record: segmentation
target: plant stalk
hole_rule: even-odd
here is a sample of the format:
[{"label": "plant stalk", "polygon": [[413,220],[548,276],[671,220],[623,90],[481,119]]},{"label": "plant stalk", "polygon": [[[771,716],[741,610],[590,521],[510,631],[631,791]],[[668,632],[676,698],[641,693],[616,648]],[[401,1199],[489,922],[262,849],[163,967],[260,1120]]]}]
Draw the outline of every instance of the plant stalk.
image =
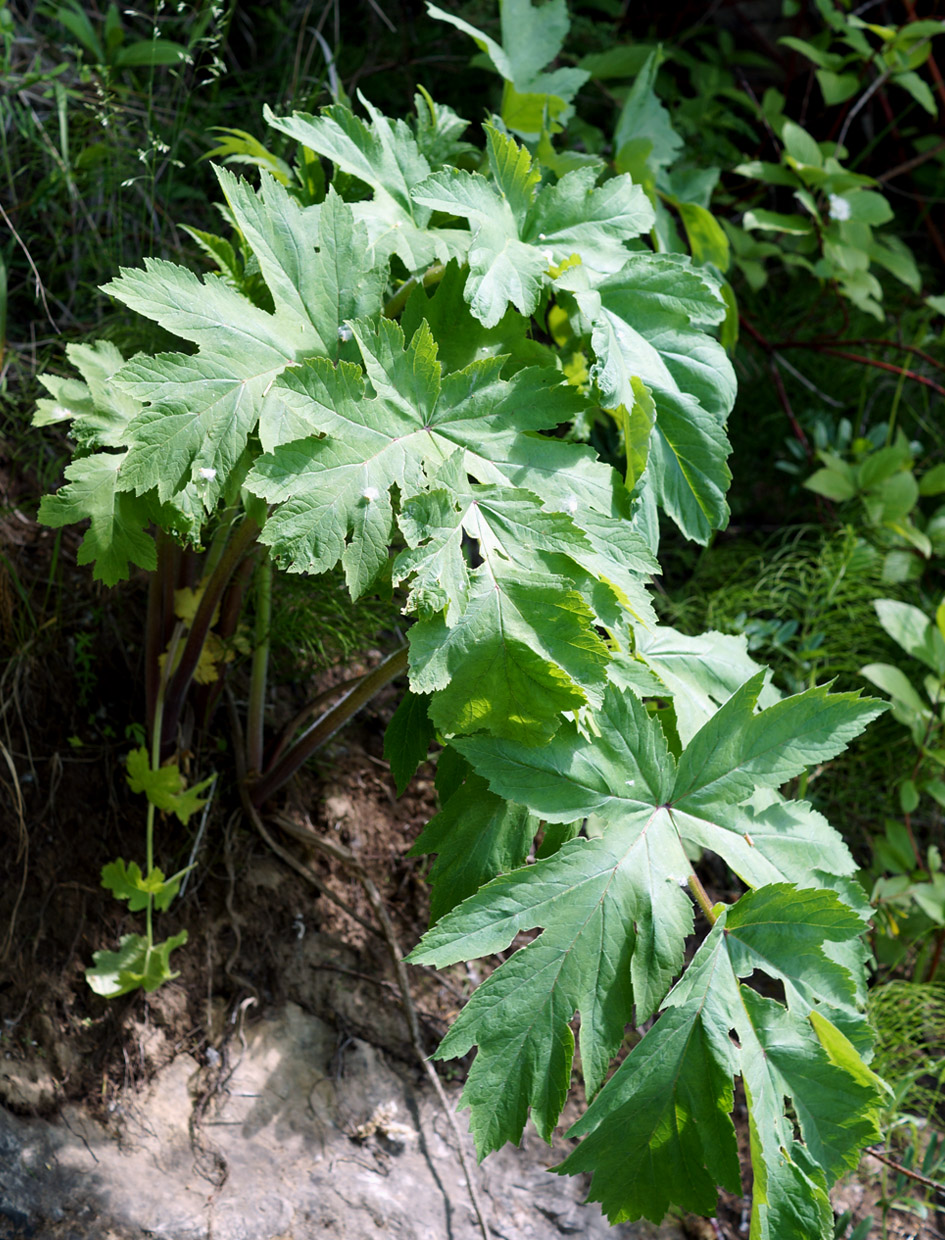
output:
[{"label": "plant stalk", "polygon": [[688,885],[692,894],[709,923],[711,927],[716,923],[717,917],[707,893],[703,885],[693,870],[688,877]]},{"label": "plant stalk", "polygon": [[258,808],[286,783],[313,753],[325,743],[387,684],[407,670],[408,649],[405,644],[358,681],[341,700],[320,716],[304,734],[269,767],[262,777],[250,786],[249,795],[251,803]]},{"label": "plant stalk", "polygon": [[247,516],[235,529],[225,546],[220,552],[217,562],[205,584],[202,596],[186,639],[180,662],[172,674],[166,689],[161,745],[162,753],[169,749],[176,733],[186,695],[191,683],[216,611],[228,582],[259,534],[260,526]]},{"label": "plant stalk", "polygon": [[264,553],[256,568],[255,577],[255,611],[254,642],[247,719],[246,764],[251,778],[262,770],[263,756],[264,721],[270,641],[272,602],[272,565],[268,553]]}]

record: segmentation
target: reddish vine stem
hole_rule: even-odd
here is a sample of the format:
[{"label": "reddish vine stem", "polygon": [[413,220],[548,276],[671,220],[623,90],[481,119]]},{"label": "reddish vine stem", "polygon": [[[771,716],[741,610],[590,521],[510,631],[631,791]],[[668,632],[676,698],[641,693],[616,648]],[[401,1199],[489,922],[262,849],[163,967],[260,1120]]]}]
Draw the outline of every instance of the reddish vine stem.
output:
[{"label": "reddish vine stem", "polygon": [[859,354],[812,342],[808,346],[816,351],[883,370],[912,380],[935,391],[939,395],[945,396],[945,387],[926,377],[910,369]]},{"label": "reddish vine stem", "polygon": [[814,341],[790,339],[770,344],[773,350],[780,351],[788,349],[807,348],[821,350],[825,347],[844,346],[874,346],[912,354],[937,369],[945,371],[945,364],[917,347],[884,338],[857,337],[853,338],[837,338]]},{"label": "reddish vine stem", "polygon": [[924,151],[918,155],[899,164],[885,172],[878,175],[875,179],[881,184],[913,170],[941,153],[945,148],[945,139],[935,146]]},{"label": "reddish vine stem", "polygon": [[892,1158],[883,1151],[879,1150],[872,1146],[867,1146],[865,1151],[898,1172],[932,1189],[945,1196],[945,1185],[904,1166]]}]

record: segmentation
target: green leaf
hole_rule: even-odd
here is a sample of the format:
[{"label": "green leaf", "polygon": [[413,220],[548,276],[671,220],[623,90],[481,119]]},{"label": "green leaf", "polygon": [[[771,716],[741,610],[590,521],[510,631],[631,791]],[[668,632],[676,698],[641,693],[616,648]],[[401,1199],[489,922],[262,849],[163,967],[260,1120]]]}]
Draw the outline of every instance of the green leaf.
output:
[{"label": "green leaf", "polygon": [[432,886],[430,908],[431,925],[496,876],[524,865],[538,826],[538,820],[522,807],[510,803],[490,792],[486,781],[470,771],[464,783],[448,798],[439,813],[428,823],[410,851],[409,856],[437,854],[428,876]]},{"label": "green leaf", "polygon": [[[811,885],[810,855],[835,873],[853,872],[855,864],[834,833],[806,807],[785,805],[773,790],[809,762],[826,761],[883,709],[879,704],[814,689],[754,714],[761,676],[741,687],[690,740],[675,769],[662,730],[632,694],[609,689],[590,736],[565,723],[550,742],[536,749],[493,737],[472,737],[453,742],[495,792],[551,823],[567,823],[593,814],[602,834],[565,843],[553,856],[498,878],[437,922],[410,958],[437,966],[507,948],[516,933],[541,925],[544,933],[502,965],[474,995],[440,1048],[444,1058],[480,1047],[462,1102],[473,1109],[472,1126],[481,1154],[505,1140],[518,1140],[529,1106],[541,1134],[550,1137],[572,1062],[569,1022],[576,1007],[581,1013],[581,1055],[589,1094],[598,1086],[635,1001],[637,1024],[654,1012],[682,965],[684,943],[692,928],[692,905],[683,891],[691,871],[686,846],[711,848],[751,886],[799,881]],[[833,962],[824,962],[816,989],[818,1001],[835,1005],[848,1024],[855,1024],[855,990]],[[822,937],[850,938],[863,922],[840,910],[823,922]],[[802,1005],[814,993],[782,955],[776,972],[791,988],[791,998]],[[779,953],[758,928],[752,940],[755,958]],[[838,904],[836,895],[803,893],[798,902]],[[771,788],[766,807],[755,790]]]},{"label": "green leaf", "polygon": [[[712,631],[696,636],[684,635],[665,625],[635,629],[635,643],[637,654],[656,675],[674,699],[681,740],[686,744],[737,689],[761,670],[758,664],[748,655],[747,638]],[[768,706],[780,699],[777,691],[768,684],[759,695],[759,705]]]},{"label": "green leaf", "polygon": [[646,478],[657,500],[687,536],[704,543],[713,529],[724,525],[729,512],[724,497],[730,476],[726,463],[729,447],[723,424],[735,398],[735,376],[723,347],[703,329],[722,320],[727,312],[716,280],[678,255],[633,255],[619,273],[602,281],[594,291],[576,293],[578,304],[592,324],[592,343],[598,359],[593,371],[606,407],[632,407],[635,400],[633,382],[640,379],[651,392],[656,411],[655,428],[651,436]]},{"label": "green leaf", "polygon": [[167,981],[177,977],[179,973],[171,970],[169,963],[170,952],[187,943],[188,935],[185,929],[164,942],[150,945],[144,936],[132,934],[122,936],[118,952],[100,950],[93,953],[94,966],[86,969],[86,981],[97,994],[107,998],[114,998],[139,988],[151,993]]},{"label": "green leaf", "polygon": [[541,173],[524,147],[487,125],[487,152],[494,183],[479,174],[453,169],[432,175],[413,190],[414,201],[428,208],[466,217],[474,230],[468,256],[470,272],[465,291],[473,313],[487,328],[498,325],[510,302],[525,316],[536,310],[541,289],[552,272],[578,254],[583,265],[603,273],[617,271],[627,257],[624,242],[639,235],[652,225],[652,209],[643,191],[626,176],[613,178],[603,186],[595,188],[596,171],[589,167],[566,173],[556,184],[537,189]]},{"label": "green leaf", "polygon": [[[737,1147],[730,1119],[733,1075],[743,1076],[749,1108],[756,1189],[753,1226],[769,1240],[828,1240],[833,1230],[826,1186],[856,1164],[861,1146],[876,1137],[877,1082],[822,1011],[800,1001],[794,1011],[749,989],[741,980],[759,967],[776,979],[791,969],[793,931],[801,929],[809,971],[825,976],[824,990],[838,984],[847,989],[842,970],[823,950],[824,943],[849,941],[863,925],[831,892],[799,891],[779,885],[748,894],[720,916],[683,979],[667,998],[662,1015],[610,1080],[569,1135],[586,1138],[558,1169],[561,1173],[593,1172],[590,1200],[599,1200],[612,1223],[645,1215],[657,1222],[671,1204],[705,1214],[715,1213],[715,1184],[739,1192]],[[800,1129],[799,1141],[784,1106],[789,1098]],[[770,921],[772,913],[781,924],[780,931]]]},{"label": "green leaf", "polygon": [[151,518],[150,505],[144,500],[126,492],[120,471],[127,460],[127,454],[99,453],[75,460],[64,470],[67,483],[55,495],[42,497],[37,518],[40,523],[56,528],[90,518],[90,527],[84,536],[77,555],[78,565],[93,563],[93,576],[109,587],[129,577],[131,564],[150,571],[157,567],[155,540],[145,532]]},{"label": "green leaf", "polygon": [[401,700],[385,732],[383,755],[390,765],[399,796],[403,794],[421,763],[426,760],[430,745],[435,738],[435,731],[429,719],[427,699],[408,690]]},{"label": "green leaf", "polygon": [[786,121],[781,132],[781,138],[788,156],[798,165],[819,168],[823,167],[823,157],[815,140],[803,129],[792,121]]},{"label": "green leaf", "polygon": [[826,106],[831,107],[845,102],[855,94],[859,87],[859,79],[857,74],[852,72],[838,73],[825,68],[818,70],[815,75],[819,84]]},{"label": "green leaf", "polygon": [[[450,24],[470,36],[489,59],[495,69],[514,89],[506,91],[501,116],[508,127],[538,136],[542,111],[547,107],[554,115],[560,115],[564,105],[570,101],[590,75],[584,69],[564,68],[542,73],[543,68],[558,56],[569,27],[566,0],[548,0],[534,7],[529,0],[502,0],[500,7],[502,40],[500,44],[462,19],[427,2],[429,15]],[[521,101],[523,96],[535,96],[535,103],[523,111]],[[536,117],[540,123],[534,127]]]},{"label": "green leaf", "polygon": [[528,322],[510,306],[495,327],[487,328],[472,314],[463,294],[466,276],[456,261],[450,261],[430,296],[419,282],[410,293],[400,320],[406,338],[410,339],[425,319],[437,345],[439,359],[445,372],[462,370],[472,362],[501,355],[509,357],[502,371],[505,375],[529,365],[556,365],[556,359],[549,349],[528,337]]},{"label": "green leaf", "polygon": [[176,763],[152,769],[147,749],[143,746],[127,754],[127,780],[132,791],[144,794],[155,807],[166,812],[173,812],[185,826],[192,815],[204,806],[206,802],[200,795],[214,782],[214,775],[188,789]]},{"label": "green leaf", "polygon": [[924,702],[907,677],[899,668],[883,663],[872,663],[860,669],[862,675],[908,710],[918,716],[925,716],[928,712],[928,705]]},{"label": "green leaf", "polygon": [[802,484],[806,488],[836,502],[845,502],[855,497],[857,490],[854,468],[839,459],[824,468],[818,470]]},{"label": "green leaf", "polygon": [[111,62],[116,68],[164,66],[180,64],[188,55],[188,48],[165,38],[155,38],[148,41],[141,40],[119,50]]},{"label": "green leaf", "polygon": [[522,738],[527,744],[541,744],[557,729],[561,712],[577,709],[598,695],[609,656],[605,645],[593,630],[593,613],[566,579],[551,574],[497,573],[491,564],[476,572],[461,619],[451,628],[441,614],[414,625],[409,632],[411,684],[417,692],[434,692],[430,715],[437,728],[448,734],[489,730],[500,736]]},{"label": "green leaf", "polygon": [[[341,361],[336,368],[320,357],[287,372],[277,387],[278,400],[291,411],[291,419],[272,430],[264,423],[263,441],[275,449],[258,459],[245,484],[250,491],[280,505],[267,524],[262,538],[291,571],[321,572],[342,560],[350,590],[355,597],[369,586],[386,560],[392,528],[391,488],[396,486],[404,499],[428,488],[427,474],[460,448],[481,449],[494,437],[501,443],[508,409],[530,399],[536,410],[517,421],[542,425],[562,419],[578,402],[556,373],[529,369],[501,381],[502,359],[484,359],[454,374],[443,377],[429,326],[423,322],[407,346],[400,326],[384,318],[377,328],[359,321],[352,329],[374,392],[367,396],[359,368]],[[471,473],[478,472],[475,460],[467,459]]]},{"label": "green leaf", "polygon": [[86,448],[120,448],[124,446],[124,434],[129,423],[140,410],[140,404],[123,392],[113,379],[124,363],[124,357],[111,341],[97,341],[90,345],[71,343],[65,348],[70,363],[81,373],[84,383],[58,376],[40,375],[40,381],[53,397],[51,401],[42,399],[37,402],[37,412],[33,419],[33,426],[46,426],[72,419],[72,432],[78,444]]},{"label": "green leaf", "polygon": [[744,229],[756,229],[783,232],[790,235],[805,236],[813,233],[814,225],[810,218],[794,214],[785,214],[758,208],[746,212],[742,221]]},{"label": "green leaf", "polygon": [[342,103],[324,108],[318,117],[298,112],[289,117],[275,117],[268,108],[263,109],[267,123],[333,163],[338,168],[365,183],[374,191],[372,200],[351,205],[353,216],[366,228],[370,250],[359,258],[355,269],[383,267],[390,256],[396,254],[411,272],[423,269],[436,260],[445,262],[453,255],[465,252],[469,235],[441,229],[428,229],[431,211],[414,203],[409,190],[429,175],[431,168],[409,125],[404,120],[391,121],[362,97],[361,101],[371,121],[367,125]]},{"label": "green leaf", "polygon": [[937,109],[931,89],[925,81],[916,72],[909,71],[895,74],[891,77],[891,82],[903,89],[932,117],[937,117]]},{"label": "green leaf", "polygon": [[663,55],[656,49],[650,55],[636,77],[619,116],[614,136],[613,147],[619,153],[630,142],[650,142],[651,148],[647,163],[653,173],[673,163],[682,147],[684,141],[673,128],[667,111],[656,95],[654,88],[657,71]]},{"label": "green leaf", "polygon": [[693,259],[698,265],[712,264],[724,273],[728,269],[730,260],[728,240],[720,224],[708,210],[695,203],[680,202],[676,204],[685,229]]},{"label": "green leaf", "polygon": [[945,676],[945,639],[934,622],[915,606],[892,599],[876,599],[874,604],[881,626],[906,653],[922,662],[940,677]]}]

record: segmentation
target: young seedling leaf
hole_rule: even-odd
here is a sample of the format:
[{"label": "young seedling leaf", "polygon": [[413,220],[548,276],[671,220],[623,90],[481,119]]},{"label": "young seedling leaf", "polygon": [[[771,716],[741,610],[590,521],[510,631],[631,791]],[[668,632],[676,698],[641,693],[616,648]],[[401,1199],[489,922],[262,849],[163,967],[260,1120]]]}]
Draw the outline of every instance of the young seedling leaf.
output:
[{"label": "young seedling leaf", "polygon": [[88,984],[98,994],[106,998],[114,998],[139,988],[149,992],[156,990],[167,981],[180,975],[171,969],[169,963],[170,953],[187,942],[188,935],[185,929],[164,942],[149,945],[145,936],[134,934],[122,936],[118,952],[100,950],[93,953],[94,966],[85,970]]},{"label": "young seedling leaf", "polygon": [[207,801],[200,795],[214,782],[214,775],[188,789],[176,763],[168,764],[153,770],[147,749],[143,745],[127,754],[127,780],[132,791],[144,794],[155,807],[163,811],[174,813],[185,826],[192,815],[204,806]]},{"label": "young seedling leaf", "polygon": [[128,901],[130,911],[140,911],[148,906],[149,900],[153,900],[155,908],[165,912],[178,892],[185,870],[166,880],[162,871],[155,867],[144,877],[136,861],[126,864],[121,858],[102,867],[101,885],[112,892],[116,899]]}]

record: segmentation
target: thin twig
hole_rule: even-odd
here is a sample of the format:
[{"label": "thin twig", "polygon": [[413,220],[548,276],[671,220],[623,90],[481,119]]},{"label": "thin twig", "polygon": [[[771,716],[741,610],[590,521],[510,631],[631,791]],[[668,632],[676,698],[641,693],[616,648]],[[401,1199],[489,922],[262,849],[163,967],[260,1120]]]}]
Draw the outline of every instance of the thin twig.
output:
[{"label": "thin twig", "polygon": [[945,1197],[945,1185],[906,1167],[889,1156],[885,1152],[868,1145],[865,1150],[874,1157],[898,1172],[936,1191],[941,1195]]},{"label": "thin twig", "polygon": [[2,204],[0,202],[0,213],[23,252],[32,271],[35,279],[36,292],[42,303],[48,319],[54,331],[58,334],[60,330],[52,316],[47,302],[45,288],[37,268],[34,262],[29,250],[16,230]]}]

